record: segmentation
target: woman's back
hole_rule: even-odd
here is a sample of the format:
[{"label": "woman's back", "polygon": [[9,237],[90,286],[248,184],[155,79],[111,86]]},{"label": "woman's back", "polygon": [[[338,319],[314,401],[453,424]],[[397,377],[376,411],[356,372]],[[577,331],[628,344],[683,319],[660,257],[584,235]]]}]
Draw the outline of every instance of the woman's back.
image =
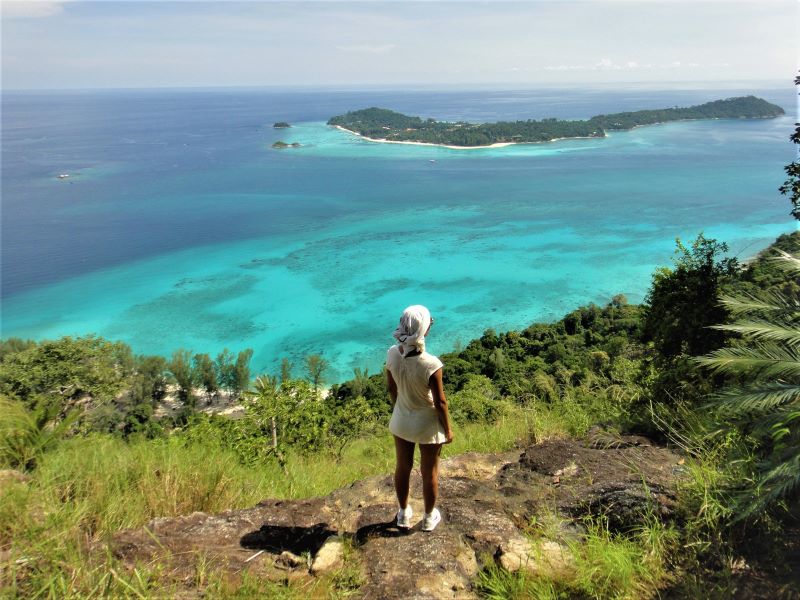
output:
[{"label": "woman's back", "polygon": [[394,345],[388,350],[386,366],[393,376],[398,388],[398,396],[397,401],[401,408],[409,411],[416,410],[434,409],[433,397],[429,385],[430,376],[444,365],[437,357],[426,352],[405,356],[400,353],[399,345]]}]

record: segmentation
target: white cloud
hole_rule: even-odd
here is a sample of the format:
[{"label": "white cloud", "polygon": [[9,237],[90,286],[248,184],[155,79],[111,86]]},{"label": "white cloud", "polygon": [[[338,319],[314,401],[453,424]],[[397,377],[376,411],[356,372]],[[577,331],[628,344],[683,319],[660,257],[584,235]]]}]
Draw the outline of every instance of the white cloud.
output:
[{"label": "white cloud", "polygon": [[45,0],[4,0],[0,5],[3,18],[38,18],[47,17],[59,14],[63,11],[63,5],[66,0],[59,0],[55,1]]},{"label": "white cloud", "polygon": [[[675,61],[657,66],[651,63],[640,63],[637,61],[627,61],[623,64],[619,64],[609,59],[605,58],[592,65],[549,65],[541,68],[548,71],[596,70],[637,70],[658,68],[663,69],[692,68],[699,68],[703,66],[701,63]],[[709,66],[717,68],[724,67],[730,67],[730,63],[716,63]]]},{"label": "white cloud", "polygon": [[620,68],[619,65],[615,64],[611,59],[603,58],[594,65],[595,70],[596,69],[606,70],[611,69],[616,70]]}]

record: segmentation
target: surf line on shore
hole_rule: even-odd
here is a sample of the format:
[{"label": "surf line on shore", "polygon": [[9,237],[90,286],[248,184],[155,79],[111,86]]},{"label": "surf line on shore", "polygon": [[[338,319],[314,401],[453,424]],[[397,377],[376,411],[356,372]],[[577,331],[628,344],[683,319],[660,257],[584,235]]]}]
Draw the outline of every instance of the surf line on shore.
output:
[{"label": "surf line on shore", "polygon": [[[516,145],[541,144],[565,140],[584,139],[598,139],[595,137],[586,136],[578,137],[566,137],[554,138],[538,142],[500,142],[488,145],[476,146],[460,146],[423,142],[391,140],[380,138],[371,138],[363,135],[357,132],[343,127],[339,125],[334,125],[333,127],[356,136],[366,141],[380,143],[426,146],[452,149],[457,150],[470,150],[499,148]],[[607,137],[606,133],[603,137]]]}]

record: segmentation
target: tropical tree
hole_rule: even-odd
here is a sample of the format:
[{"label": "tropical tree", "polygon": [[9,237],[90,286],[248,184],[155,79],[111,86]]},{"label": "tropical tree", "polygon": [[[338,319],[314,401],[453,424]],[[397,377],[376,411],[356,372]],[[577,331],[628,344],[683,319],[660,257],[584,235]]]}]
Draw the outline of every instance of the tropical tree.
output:
[{"label": "tropical tree", "polygon": [[215,362],[215,367],[217,374],[218,384],[221,388],[229,391],[232,390],[235,384],[235,367],[234,363],[235,357],[228,348],[224,348],[217,356]]},{"label": "tropical tree", "polygon": [[198,382],[205,389],[207,396],[211,396],[217,392],[218,388],[218,383],[217,374],[214,363],[208,354],[195,354],[193,358],[194,368]]},{"label": "tropical tree", "polygon": [[652,397],[659,403],[676,404],[681,401],[703,397],[713,391],[714,381],[700,373],[692,358],[722,347],[725,341],[725,332],[708,328],[726,321],[728,314],[724,306],[720,306],[718,300],[723,285],[733,280],[738,272],[736,259],[724,256],[728,249],[726,244],[706,237],[701,233],[688,247],[678,239],[673,268],[661,268],[656,271],[643,308],[642,340],[652,348],[642,372],[642,380],[651,390]]},{"label": "tropical tree", "polygon": [[246,349],[235,355],[225,347],[217,356],[214,365],[216,370],[218,387],[226,390],[234,396],[238,397],[241,392],[247,390],[250,384],[250,363],[253,353],[253,349]]},{"label": "tropical tree", "polygon": [[329,445],[338,460],[342,459],[343,453],[348,444],[356,439],[373,431],[377,423],[374,411],[364,396],[358,396],[344,405],[338,405],[332,409],[329,419],[329,425],[327,433],[329,440]]},{"label": "tropical tree", "polygon": [[42,342],[38,344],[13,340],[3,344],[3,357],[0,363],[0,393],[11,399],[20,400],[28,409],[34,409],[40,403],[55,404],[63,416],[83,399],[88,397],[97,402],[104,402],[113,399],[123,387],[126,379],[134,370],[135,362],[129,346],[121,343],[114,343],[92,335],[83,337],[63,337],[57,340]]},{"label": "tropical tree", "polygon": [[[726,388],[714,397],[713,404],[721,418],[731,425],[737,426],[760,442],[761,459],[754,487],[746,490],[740,516],[745,517],[770,507],[782,500],[796,500],[800,494],[800,297],[773,290],[722,297],[721,302],[736,319],[732,324],[714,326],[718,330],[738,333],[743,337],[739,344],[717,350],[695,360],[714,371],[734,376],[739,383]],[[774,260],[787,271],[796,275],[800,274],[800,258],[779,250],[779,254]]]},{"label": "tropical tree", "polygon": [[318,392],[308,382],[300,380],[291,380],[281,384],[281,391],[280,395],[284,410],[283,417],[279,422],[280,432],[282,439],[279,443],[284,443],[303,452],[314,452],[328,447],[329,439],[329,430],[332,419],[328,403],[320,399]]},{"label": "tropical tree", "polygon": [[370,382],[368,368],[360,369],[362,368],[354,368],[353,372],[354,376],[352,380],[353,393],[357,396],[364,396],[365,391],[369,388]]},{"label": "tropical tree", "polygon": [[244,393],[247,399],[246,406],[248,410],[256,419],[261,419],[265,424],[268,420],[270,424],[272,449],[276,451],[278,446],[277,419],[282,413],[281,390],[280,382],[275,376],[267,375],[260,375],[254,381],[254,391]]},{"label": "tropical tree", "polygon": [[249,388],[250,382],[250,369],[249,365],[253,354],[253,349],[246,349],[239,352],[233,367],[233,378],[231,391],[237,396]]},{"label": "tropical tree", "polygon": [[329,365],[328,361],[318,354],[313,354],[305,357],[305,364],[310,383],[311,383],[315,392],[318,392],[320,386],[324,381],[324,377]]},{"label": "tropical tree", "polygon": [[167,362],[162,356],[138,356],[136,359],[136,372],[132,385],[137,385],[139,393],[138,398],[142,401],[148,401],[155,403],[161,400],[166,394],[168,390],[168,379],[166,375],[167,366]]},{"label": "tropical tree", "polygon": [[723,322],[728,314],[717,302],[721,283],[731,278],[737,271],[737,259],[725,257],[728,248],[726,244],[706,237],[702,233],[687,247],[680,239],[676,240],[674,268],[660,268],[654,273],[652,284],[645,301],[643,336],[645,341],[652,341],[660,357],[671,359],[683,354],[694,355],[704,354],[721,346],[725,338],[723,333],[709,332],[706,327]]},{"label": "tropical tree", "polygon": [[192,352],[184,349],[179,349],[174,352],[171,359],[167,364],[167,369],[174,379],[178,386],[178,395],[181,401],[188,407],[194,408],[196,400],[193,391],[195,380],[195,372],[192,367]]},{"label": "tropical tree", "polygon": [[[778,190],[783,194],[789,196],[792,206],[791,214],[795,219],[800,220],[800,160],[796,159],[791,163],[785,166],[784,169],[788,178]],[[796,128],[790,139],[795,145],[800,145],[800,123],[796,123]],[[800,76],[795,77],[795,85],[800,85]]]}]

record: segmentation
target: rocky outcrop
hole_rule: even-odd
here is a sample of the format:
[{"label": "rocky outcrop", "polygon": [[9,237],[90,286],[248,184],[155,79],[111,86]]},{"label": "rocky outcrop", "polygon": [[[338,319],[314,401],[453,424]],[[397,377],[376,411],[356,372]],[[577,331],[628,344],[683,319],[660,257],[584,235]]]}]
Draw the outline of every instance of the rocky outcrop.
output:
[{"label": "rocky outcrop", "polygon": [[[366,478],[325,497],[294,501],[267,500],[250,509],[229,511],[216,515],[197,513],[183,517],[154,519],[144,528],[119,533],[111,543],[113,553],[128,566],[157,559],[172,579],[190,586],[198,558],[235,575],[245,571],[281,581],[313,577],[339,568],[345,559],[344,545],[350,546],[350,559],[358,562],[365,578],[361,591],[364,598],[471,598],[473,580],[486,561],[495,561],[508,570],[569,569],[569,556],[558,542],[549,539],[533,544],[525,533],[534,517],[554,510],[564,516],[603,515],[618,530],[635,526],[648,514],[667,520],[673,516],[679,457],[664,448],[656,447],[641,438],[620,438],[613,444],[597,444],[591,440],[559,440],[531,446],[522,453],[498,455],[465,454],[442,462],[439,505],[444,521],[433,533],[421,532],[419,523],[407,531],[394,526],[396,504],[391,475]],[[412,505],[418,520],[421,516],[421,482],[417,474],[412,481]],[[567,524],[562,534],[580,538],[580,527]]]},{"label": "rocky outcrop", "polygon": [[567,515],[575,517],[589,515],[607,517],[611,530],[622,531],[641,525],[644,514],[653,514],[662,519],[671,519],[676,505],[674,483],[676,475],[682,471],[678,457],[668,449],[654,446],[645,438],[634,436],[616,437],[614,443],[598,444],[593,434],[583,444],[570,440],[560,440],[528,448],[515,465],[509,466],[499,479],[506,485],[518,490],[520,482],[544,484],[549,483],[548,489],[558,510]]}]

